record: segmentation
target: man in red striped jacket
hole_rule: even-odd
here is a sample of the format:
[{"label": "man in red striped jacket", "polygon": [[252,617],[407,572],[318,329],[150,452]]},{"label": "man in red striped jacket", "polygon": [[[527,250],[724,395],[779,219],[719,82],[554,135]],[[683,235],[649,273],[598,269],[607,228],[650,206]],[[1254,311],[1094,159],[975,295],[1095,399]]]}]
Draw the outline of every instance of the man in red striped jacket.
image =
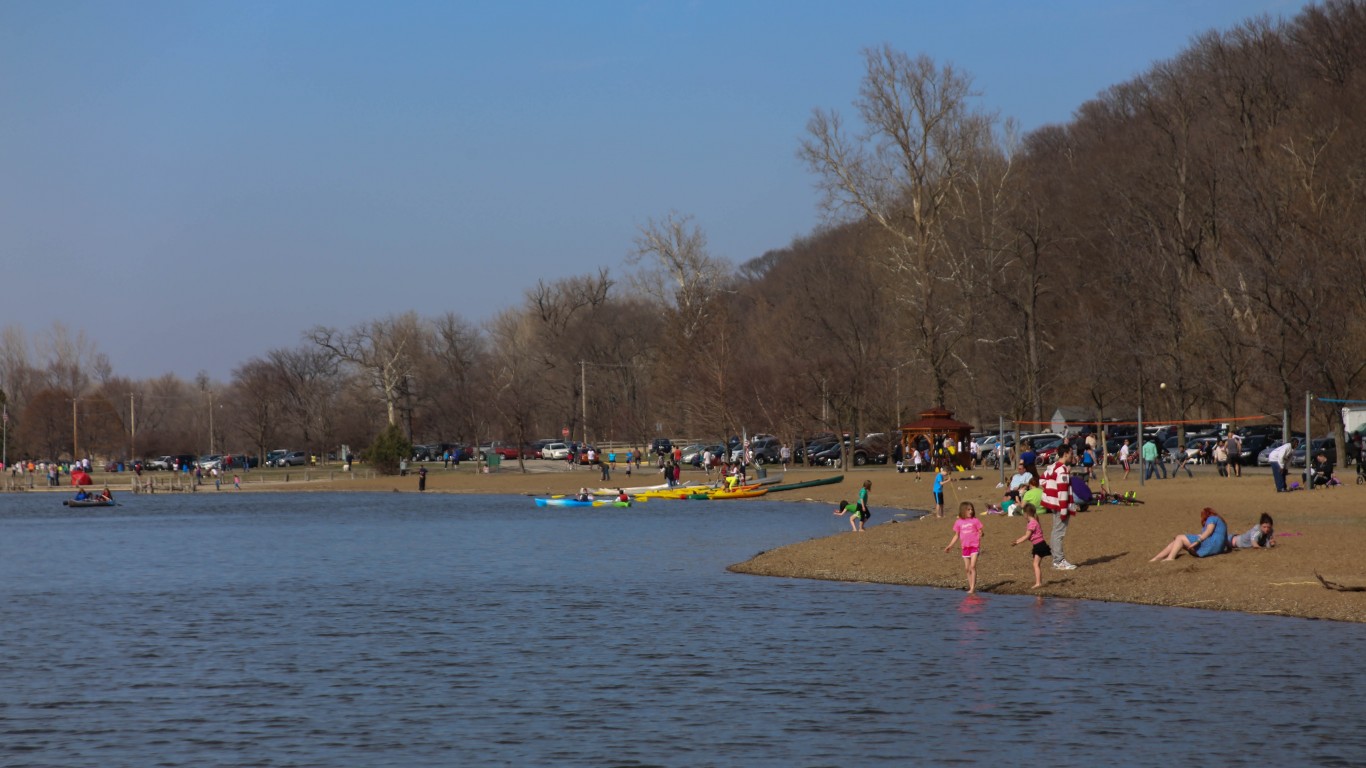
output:
[{"label": "man in red striped jacket", "polygon": [[1044,471],[1041,477],[1041,485],[1043,492],[1042,502],[1044,507],[1055,514],[1050,541],[1053,559],[1052,568],[1060,570],[1075,570],[1076,566],[1067,561],[1064,555],[1064,541],[1069,521],[1074,509],[1072,502],[1069,467],[1072,450],[1070,445],[1064,442],[1057,450],[1056,461]]}]

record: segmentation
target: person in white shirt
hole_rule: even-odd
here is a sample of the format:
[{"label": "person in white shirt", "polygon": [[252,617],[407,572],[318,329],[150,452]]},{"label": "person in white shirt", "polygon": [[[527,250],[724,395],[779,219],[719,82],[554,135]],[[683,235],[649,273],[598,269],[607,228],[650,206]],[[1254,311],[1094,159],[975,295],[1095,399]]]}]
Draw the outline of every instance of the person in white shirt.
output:
[{"label": "person in white shirt", "polygon": [[1293,438],[1274,449],[1268,454],[1276,492],[1287,492],[1285,477],[1285,467],[1289,463],[1290,455],[1297,446],[1297,440]]}]

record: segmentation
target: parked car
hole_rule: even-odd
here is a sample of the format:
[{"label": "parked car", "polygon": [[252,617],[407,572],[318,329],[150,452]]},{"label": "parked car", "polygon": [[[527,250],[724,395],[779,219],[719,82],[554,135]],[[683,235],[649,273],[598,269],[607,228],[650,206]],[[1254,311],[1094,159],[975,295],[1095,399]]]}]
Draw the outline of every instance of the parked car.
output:
[{"label": "parked car", "polygon": [[520,455],[520,448],[499,441],[493,441],[479,446],[479,452],[485,459],[492,454],[496,454],[506,460],[516,460]]},{"label": "parked car", "polygon": [[686,464],[697,466],[700,465],[701,455],[706,448],[706,445],[701,443],[693,443],[681,449],[681,461]]},{"label": "parked car", "polygon": [[756,464],[776,463],[780,461],[781,442],[774,436],[757,437],[751,440],[749,449]]},{"label": "parked car", "polygon": [[197,461],[199,468],[206,472],[215,469],[222,469],[223,456],[215,454],[202,456]]},{"label": "parked car", "polygon": [[270,467],[277,466],[281,466],[278,461],[290,452],[286,449],[276,449],[268,452],[266,456],[266,466]]},{"label": "parked car", "polygon": [[[1336,458],[1336,444],[1334,438],[1321,438],[1312,440],[1311,449],[1314,456],[1321,452],[1325,454],[1328,461],[1336,467],[1338,464]],[[1295,467],[1304,467],[1306,463],[1306,449],[1302,445],[1291,453],[1291,465]]]},{"label": "parked car", "polygon": [[566,460],[570,452],[569,444],[562,442],[553,442],[544,446],[541,450],[541,455],[543,459],[554,460]]},{"label": "parked car", "polygon": [[1259,454],[1272,443],[1273,438],[1265,434],[1254,434],[1246,436],[1240,436],[1241,448],[1239,456],[1230,456],[1230,462],[1236,461],[1242,465],[1247,466],[1255,465]]},{"label": "parked car", "polygon": [[651,441],[648,450],[651,454],[658,455],[664,455],[672,452],[672,443],[670,439],[657,437]]},{"label": "parked car", "polygon": [[528,446],[524,446],[524,450],[530,458],[534,458],[539,459],[543,458],[543,451],[546,446],[560,441],[552,438],[540,439],[533,442]]},{"label": "parked car", "polygon": [[276,466],[280,467],[295,466],[302,466],[308,464],[308,456],[306,451],[289,451],[276,460]]},{"label": "parked car", "polygon": [[1257,455],[1257,466],[1270,466],[1269,454],[1276,448],[1283,444],[1284,440],[1278,439],[1274,439],[1267,444]]},{"label": "parked car", "polygon": [[168,455],[165,455],[149,459],[144,462],[144,469],[149,470],[167,470],[171,469],[172,463],[172,457]]}]

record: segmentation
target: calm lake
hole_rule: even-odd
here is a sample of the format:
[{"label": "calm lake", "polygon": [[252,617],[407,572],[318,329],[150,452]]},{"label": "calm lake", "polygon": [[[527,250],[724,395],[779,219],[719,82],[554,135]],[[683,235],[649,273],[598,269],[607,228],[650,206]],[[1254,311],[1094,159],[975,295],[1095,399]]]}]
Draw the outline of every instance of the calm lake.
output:
[{"label": "calm lake", "polygon": [[848,529],[826,506],[775,502],[653,502],[630,509],[536,509],[529,498],[400,494],[206,494],[125,498],[116,509],[66,511],[55,494],[0,496],[0,765],[9,766],[842,766],[935,764],[1074,765],[1366,765],[1366,628],[1362,625],[1016,596],[971,598],[954,591],[749,577],[723,569],[764,549]]}]

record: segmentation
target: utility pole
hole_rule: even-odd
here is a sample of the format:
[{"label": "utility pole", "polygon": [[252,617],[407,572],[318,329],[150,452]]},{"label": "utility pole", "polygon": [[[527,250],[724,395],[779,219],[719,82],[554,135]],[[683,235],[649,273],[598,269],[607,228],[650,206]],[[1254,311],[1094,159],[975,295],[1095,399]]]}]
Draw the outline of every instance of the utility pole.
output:
[{"label": "utility pole", "polygon": [[589,441],[588,438],[586,401],[586,361],[580,360],[581,374],[581,396],[582,424],[583,444],[587,445]]}]

